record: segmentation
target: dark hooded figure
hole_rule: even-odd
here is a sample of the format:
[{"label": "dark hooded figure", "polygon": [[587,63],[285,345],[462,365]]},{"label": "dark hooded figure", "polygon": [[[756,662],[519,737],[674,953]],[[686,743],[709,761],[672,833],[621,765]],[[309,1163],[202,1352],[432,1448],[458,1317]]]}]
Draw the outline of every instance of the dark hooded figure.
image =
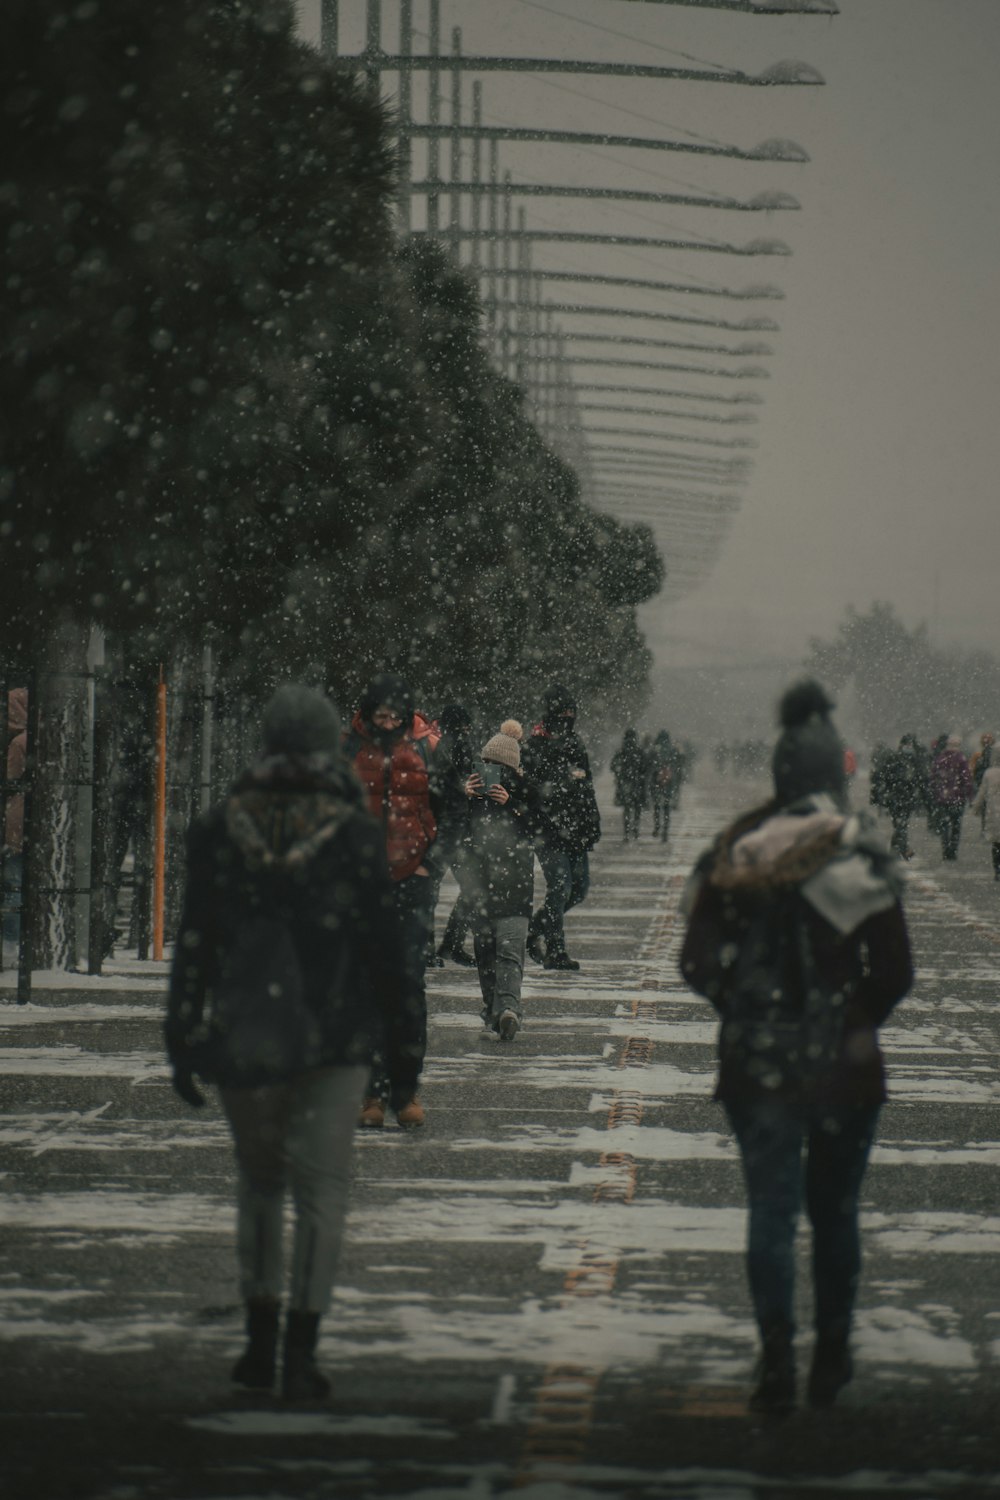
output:
[{"label": "dark hooded figure", "polygon": [[623,809],[623,841],[638,840],[641,812],[647,801],[648,781],[648,763],[634,728],[627,728],[624,734],[622,744],[611,758],[610,769],[615,781],[615,802]]},{"label": "dark hooded figure", "polygon": [[314,1360],[320,1319],[329,1302],[346,1217],[353,1135],[375,1047],[383,1054],[397,1108],[414,1097],[423,1054],[423,1019],[418,997],[411,991],[379,826],[364,809],[359,788],[339,749],[340,723],[329,701],[313,689],[291,684],[280,687],[263,712],[263,758],[247,770],[226,800],[198,819],[189,831],[187,881],[171,977],[165,1032],[175,1090],[191,1106],[205,1103],[193,1077],[215,1081],[233,1134],[238,1165],[238,1251],[249,1343],[231,1378],[250,1389],[270,1389],[275,1380],[280,1301],[284,1290],[283,1209],[286,1185],[293,1189],[295,1225],[282,1387],[286,1399],[315,1398],[329,1389]]},{"label": "dark hooded figure", "polygon": [[[405,680],[394,674],[378,674],[364,691],[345,743],[346,754],[361,782],[369,811],[380,825],[414,993],[418,994],[426,1017],[424,968],[432,937],[433,909],[439,872],[434,857],[440,807],[433,750],[439,738],[428,721],[415,711],[413,696]],[[383,1126],[390,1079],[377,1064],[359,1117],[363,1126],[377,1128]],[[423,1105],[414,1097],[397,1114],[398,1123],[406,1129],[423,1126]]]},{"label": "dark hooded figure", "polygon": [[527,780],[538,788],[547,830],[538,843],[538,855],[546,884],[545,904],[531,918],[526,951],[548,969],[578,970],[580,964],[567,954],[564,931],[564,913],[583,900],[589,887],[589,854],[600,838],[601,826],[589,760],[583,741],[575,731],[576,701],[572,693],[560,683],[553,683],[543,696],[543,719],[535,727],[524,748],[522,763]]},{"label": "dark hooded figure", "polygon": [[669,836],[671,812],[676,802],[680,787],[681,771],[681,756],[668,731],[664,729],[657,734],[650,752],[648,762],[649,790],[653,813],[653,837],[665,843]]},{"label": "dark hooded figure", "polygon": [[858,1197],[886,1085],[876,1031],[913,982],[908,937],[900,899],[900,867],[866,816],[847,814],[842,746],[829,716],[832,706],[819,684],[808,680],[788,691],[781,703],[782,730],[773,755],[774,799],[738,819],[697,862],[685,899],[688,924],[680,962],[687,984],[709,999],[720,1015],[718,1099],[723,1103],[740,1148],[749,1198],[748,1273],[763,1354],[750,1409],[782,1412],[796,1402],[793,1341],[794,1239],[803,1190],[813,1233],[815,1343],[808,1385],[809,1404],[828,1407],[852,1374],[849,1334],[860,1273]]}]

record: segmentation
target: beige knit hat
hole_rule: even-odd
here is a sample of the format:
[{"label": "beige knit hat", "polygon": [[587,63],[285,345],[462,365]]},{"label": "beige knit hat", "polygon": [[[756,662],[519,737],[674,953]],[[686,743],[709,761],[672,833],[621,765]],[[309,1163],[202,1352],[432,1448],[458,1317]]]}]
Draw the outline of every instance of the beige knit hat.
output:
[{"label": "beige knit hat", "polygon": [[501,732],[490,739],[482,748],[481,757],[483,761],[501,764],[516,770],[520,770],[520,746],[518,740],[511,735]]}]

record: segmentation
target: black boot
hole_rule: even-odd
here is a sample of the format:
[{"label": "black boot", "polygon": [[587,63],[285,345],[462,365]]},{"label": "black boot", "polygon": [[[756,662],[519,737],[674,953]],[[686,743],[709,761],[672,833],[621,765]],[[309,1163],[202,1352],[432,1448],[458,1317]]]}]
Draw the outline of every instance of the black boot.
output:
[{"label": "black boot", "polygon": [[279,1313],[279,1303],[274,1298],[248,1299],[246,1306],[246,1330],[248,1338],[248,1346],[233,1368],[231,1378],[233,1382],[254,1390],[270,1390],[275,1382]]},{"label": "black boot", "polygon": [[315,1364],[315,1352],[320,1320],[320,1313],[300,1311],[289,1311],[285,1334],[282,1394],[285,1400],[313,1400],[326,1397],[330,1391],[330,1383]]},{"label": "black boot", "polygon": [[546,949],[543,945],[542,923],[539,919],[541,914],[537,913],[531,918],[526,944],[526,950],[529,957],[535,962],[541,965],[545,964]]},{"label": "black boot", "polygon": [[795,1372],[793,1343],[794,1329],[790,1323],[778,1319],[762,1332],[762,1351],[757,1373],[757,1384],[750,1398],[749,1407],[752,1412],[778,1414],[790,1411],[795,1407]]},{"label": "black boot", "polygon": [[825,1408],[833,1405],[841,1388],[852,1379],[853,1368],[846,1331],[826,1332],[817,1332],[808,1382],[807,1396],[810,1407]]}]

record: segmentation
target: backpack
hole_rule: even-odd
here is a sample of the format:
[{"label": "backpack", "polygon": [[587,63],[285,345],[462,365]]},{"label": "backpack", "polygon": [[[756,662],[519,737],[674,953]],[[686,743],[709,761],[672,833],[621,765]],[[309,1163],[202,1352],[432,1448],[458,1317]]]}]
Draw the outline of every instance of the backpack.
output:
[{"label": "backpack", "polygon": [[205,1074],[227,1088],[250,1088],[280,1081],[321,1062],[321,1038],[318,1017],[306,1001],[300,959],[287,921],[280,917],[256,914],[240,926],[218,982],[212,986],[208,1068]]},{"label": "backpack", "polygon": [[842,1054],[844,1018],[850,987],[834,991],[817,963],[802,898],[796,890],[771,895],[756,904],[725,971],[723,1022],[720,1037],[720,1055],[725,1065],[733,1067],[765,1092],[808,1087],[837,1063]]}]

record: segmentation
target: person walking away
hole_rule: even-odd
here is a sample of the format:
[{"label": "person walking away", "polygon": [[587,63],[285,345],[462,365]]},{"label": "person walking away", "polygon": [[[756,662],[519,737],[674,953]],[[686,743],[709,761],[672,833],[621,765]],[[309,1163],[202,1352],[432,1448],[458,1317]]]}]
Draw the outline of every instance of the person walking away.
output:
[{"label": "person walking away", "polygon": [[234,1382],[258,1391],[270,1389],[275,1380],[283,1285],[283,1209],[286,1186],[292,1186],[295,1216],[291,1279],[283,1352],[282,1393],[288,1399],[321,1397],[330,1387],[314,1361],[320,1320],[328,1306],[344,1230],[354,1129],[375,1046],[384,1055],[394,1106],[401,1110],[414,1097],[423,1054],[423,1016],[411,987],[378,826],[362,806],[361,793],[339,748],[340,720],[328,700],[311,688],[286,683],[271,698],[263,714],[263,757],[246,771],[227,800],[200,817],[189,830],[186,886],[171,975],[164,1034],[176,1092],[192,1107],[205,1104],[195,1076],[215,1083],[232,1133],[238,1167],[237,1246],[249,1344],[231,1373]]},{"label": "person walking away", "polygon": [[780,708],[782,729],[773,756],[774,798],[729,826],[697,863],[684,898],[687,926],[679,967],[688,985],[709,999],[721,1017],[717,1098],[723,1104],[740,1148],[749,1202],[747,1267],[762,1352],[751,1410],[777,1413],[795,1405],[794,1240],[803,1187],[812,1228],[815,1337],[807,1394],[811,1406],[829,1406],[852,1374],[849,1335],[860,1274],[858,1197],[886,1085],[876,1031],[913,982],[909,943],[900,897],[900,867],[866,814],[847,815],[842,746],[829,716],[833,706],[818,683],[808,680],[787,691]]},{"label": "person walking away", "polygon": [[[345,751],[364,790],[368,808],[381,827],[395,905],[399,916],[412,989],[418,995],[426,1025],[425,965],[431,930],[436,866],[433,855],[439,805],[432,758],[436,739],[427,720],[416,712],[412,692],[404,679],[394,674],[380,674],[366,687],[345,742]],[[384,1123],[389,1088],[385,1070],[375,1064],[359,1122],[368,1128],[380,1128]],[[424,1108],[415,1097],[397,1115],[397,1122],[406,1129],[424,1125]]]},{"label": "person walking away", "polygon": [[611,759],[610,768],[615,781],[615,803],[623,809],[623,840],[638,839],[641,813],[647,798],[647,764],[634,728],[627,728],[624,734],[622,743]]},{"label": "person walking away", "polygon": [[961,751],[961,738],[955,734],[947,738],[944,749],[935,756],[931,768],[929,780],[930,799],[934,812],[935,827],[941,839],[943,860],[954,861],[957,857],[964,811],[972,796],[973,784],[967,761]]},{"label": "person walking away", "polygon": [[881,764],[880,783],[881,804],[891,819],[893,827],[891,849],[903,859],[911,859],[914,853],[909,844],[909,824],[912,817],[926,802],[926,789],[922,765],[915,735],[906,734],[901,738],[897,751],[886,753]]},{"label": "person walking away", "polygon": [[546,885],[544,904],[532,915],[526,951],[550,970],[579,970],[579,963],[567,953],[564,926],[565,913],[584,900],[589,888],[589,854],[601,837],[601,825],[588,755],[583,742],[575,729],[577,705],[574,695],[562,683],[555,682],[544,693],[542,718],[525,744],[522,762],[526,777],[537,786],[546,818],[545,830],[539,837],[537,852]]},{"label": "person walking away", "polygon": [[465,783],[473,768],[474,754],[471,741],[472,719],[467,709],[461,704],[446,704],[436,720],[442,736],[434,753],[440,768],[438,778],[442,807],[437,839],[439,877],[435,880],[434,901],[435,908],[444,871],[450,867],[458,882],[460,893],[449,915],[440,945],[435,951],[435,957],[442,965],[446,959],[462,967],[475,967],[475,959],[465,948],[466,938],[471,929],[471,910],[463,889],[463,868],[468,836],[468,819]]},{"label": "person walking away", "polygon": [[[970,757],[969,766],[973,779],[974,792],[978,793],[985,773],[992,765],[992,754],[994,742],[994,737],[992,733],[986,732],[980,736],[980,748]],[[985,807],[980,815],[981,837],[985,837]]]},{"label": "person walking away", "polygon": [[475,951],[483,1002],[481,1013],[484,1025],[498,1035],[501,1041],[512,1041],[523,1024],[522,981],[529,922],[532,913],[535,839],[546,827],[536,788],[526,781],[520,762],[523,727],[516,720],[506,720],[482,749],[480,764],[467,780],[466,789],[470,805],[469,848],[465,866],[466,885],[473,914]]},{"label": "person walking away", "polygon": [[666,842],[669,835],[670,817],[675,798],[679,767],[678,754],[672,742],[669,732],[664,729],[659,731],[654,741],[649,768],[649,782],[653,816],[653,837]]},{"label": "person walking away", "polygon": [[995,880],[1000,881],[1000,764],[990,764],[984,772],[972,808],[973,812],[981,817],[985,835],[990,842],[992,865]]}]

